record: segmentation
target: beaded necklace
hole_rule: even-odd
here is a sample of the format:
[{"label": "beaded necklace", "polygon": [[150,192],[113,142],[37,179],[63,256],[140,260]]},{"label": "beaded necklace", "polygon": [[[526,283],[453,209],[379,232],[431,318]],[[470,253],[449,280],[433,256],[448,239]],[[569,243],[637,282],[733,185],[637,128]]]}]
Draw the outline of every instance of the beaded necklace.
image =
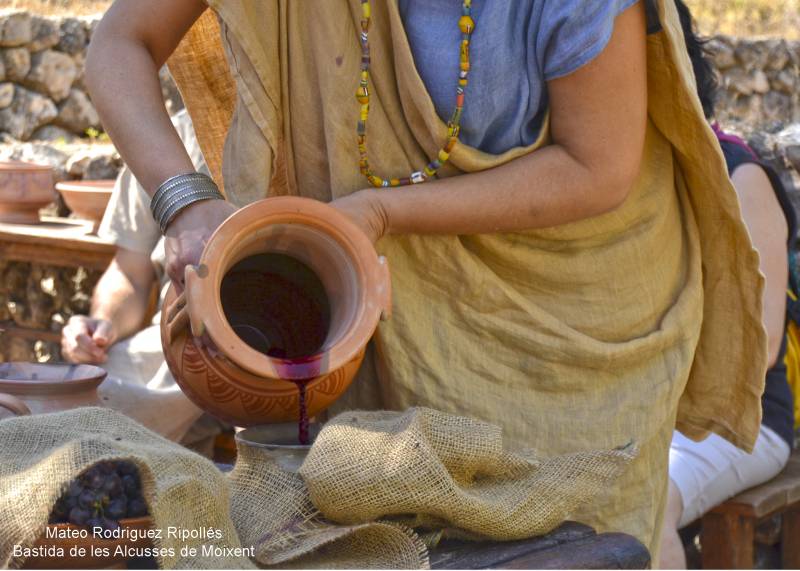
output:
[{"label": "beaded necklace", "polygon": [[413,172],[409,177],[384,179],[374,174],[370,168],[366,147],[366,126],[369,113],[369,84],[370,52],[368,37],[371,14],[370,0],[361,0],[362,9],[361,32],[360,37],[362,52],[360,83],[355,96],[361,105],[360,116],[357,126],[357,138],[360,157],[359,164],[360,171],[374,187],[396,187],[425,182],[429,178],[435,176],[440,168],[448,161],[451,152],[458,140],[468,74],[470,68],[469,49],[470,38],[474,30],[474,21],[471,16],[471,0],[462,0],[462,14],[458,23],[462,36],[460,47],[460,70],[456,93],[456,105],[448,124],[448,139],[446,145],[439,150],[437,158],[431,161],[423,170]]}]

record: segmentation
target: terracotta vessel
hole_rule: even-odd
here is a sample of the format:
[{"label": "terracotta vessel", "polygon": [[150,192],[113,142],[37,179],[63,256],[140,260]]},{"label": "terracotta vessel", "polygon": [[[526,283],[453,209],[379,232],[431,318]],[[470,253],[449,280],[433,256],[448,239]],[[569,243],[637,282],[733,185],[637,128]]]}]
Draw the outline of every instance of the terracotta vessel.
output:
[{"label": "terracotta vessel", "polygon": [[297,423],[280,423],[253,427],[237,432],[235,438],[238,447],[253,448],[274,462],[285,471],[296,473],[304,461],[315,440],[322,428],[321,423],[310,423],[309,428],[309,444],[299,444]]},{"label": "terracotta vessel", "polygon": [[[308,416],[313,417],[332,403],[349,385],[363,358],[365,348],[381,317],[388,318],[392,296],[386,259],[378,256],[368,238],[343,214],[322,202],[296,197],[276,197],[256,202],[236,212],[217,229],[205,247],[198,266],[186,268],[185,291],[178,297],[171,287],[165,300],[161,323],[162,343],[167,362],[180,387],[197,405],[217,417],[242,426],[298,420],[300,404],[297,381],[304,381]],[[292,355],[272,352],[270,342],[295,335],[295,331],[285,331],[287,324],[309,322],[315,306],[313,296],[293,295],[293,290],[315,292],[313,280],[297,282],[303,270],[308,271],[323,291],[318,306],[324,305],[324,328],[312,352]],[[283,274],[260,261],[273,259],[268,256],[288,258],[300,266],[285,265]],[[293,340],[302,343],[320,332],[312,329]],[[261,313],[274,312],[270,315],[259,321]]]},{"label": "terracotta vessel", "polygon": [[[114,568],[127,569],[125,563],[128,558],[121,555],[114,555],[117,548],[132,550],[151,549],[154,545],[149,537],[138,537],[134,540],[130,538],[131,532],[119,539],[94,537],[90,530],[87,537],[83,538],[60,539],[56,538],[47,539],[46,532],[39,537],[34,545],[35,548],[58,547],[63,549],[65,557],[29,557],[25,562],[23,569],[103,569]],[[123,519],[119,521],[120,527],[127,530],[137,529],[143,536],[152,526],[152,516]],[[53,531],[58,530],[72,530],[76,531],[82,529],[75,525],[63,524],[50,524],[46,526]],[[73,547],[81,548],[85,550],[86,555],[82,557],[70,554]],[[104,555],[103,549],[107,550],[108,555]]]},{"label": "terracotta vessel", "polygon": [[38,211],[52,202],[56,197],[53,188],[53,170],[50,166],[18,161],[4,162],[0,161],[0,222],[26,224],[39,224],[39,216]]},{"label": "terracotta vessel", "polygon": [[106,372],[99,367],[89,365],[43,364],[16,362],[0,363],[0,410],[0,418],[8,414],[5,410],[17,415],[55,412],[85,406],[100,406],[100,401],[97,395],[97,388],[106,376]]},{"label": "terracotta vessel", "polygon": [[115,184],[115,180],[92,180],[84,181],[58,182],[55,187],[61,194],[67,206],[76,217],[94,222],[92,233],[96,233],[109,201]]}]

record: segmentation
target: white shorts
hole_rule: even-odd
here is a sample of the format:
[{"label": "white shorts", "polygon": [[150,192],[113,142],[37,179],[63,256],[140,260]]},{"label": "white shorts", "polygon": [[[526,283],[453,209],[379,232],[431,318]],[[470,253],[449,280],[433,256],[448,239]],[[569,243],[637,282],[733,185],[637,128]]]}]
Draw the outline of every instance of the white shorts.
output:
[{"label": "white shorts", "polygon": [[679,490],[683,501],[683,511],[678,527],[687,525],[724,501],[745,490],[769,480],[778,474],[787,463],[790,453],[789,445],[772,430],[762,425],[752,454],[747,453],[715,434],[700,442],[692,441],[677,431],[674,432],[669,455],[669,476]]}]

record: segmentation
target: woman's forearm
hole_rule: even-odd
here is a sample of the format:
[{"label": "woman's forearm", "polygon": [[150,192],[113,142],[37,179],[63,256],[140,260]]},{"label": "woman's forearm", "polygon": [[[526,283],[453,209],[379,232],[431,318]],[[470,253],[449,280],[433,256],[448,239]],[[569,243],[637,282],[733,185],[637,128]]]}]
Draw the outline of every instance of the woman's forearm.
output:
[{"label": "woman's forearm", "polygon": [[469,234],[510,232],[549,227],[595,216],[614,209],[623,202],[634,180],[635,172],[621,173],[598,172],[582,164],[559,145],[552,145],[499,167],[481,172],[433,181],[417,186],[375,191],[374,196],[383,215],[386,233],[401,234]]},{"label": "woman's forearm", "polygon": [[[153,4],[150,14],[142,13],[153,0],[118,0],[107,13],[93,37],[86,63],[86,80],[89,91],[104,126],[124,160],[148,193],[152,194],[163,181],[173,175],[194,171],[193,165],[172,125],[163,102],[158,75],[158,71],[193,21],[202,13],[203,5],[187,1]],[[155,41],[147,41],[151,34],[158,34],[158,29],[164,30]],[[169,26],[164,25],[165,18]]]}]

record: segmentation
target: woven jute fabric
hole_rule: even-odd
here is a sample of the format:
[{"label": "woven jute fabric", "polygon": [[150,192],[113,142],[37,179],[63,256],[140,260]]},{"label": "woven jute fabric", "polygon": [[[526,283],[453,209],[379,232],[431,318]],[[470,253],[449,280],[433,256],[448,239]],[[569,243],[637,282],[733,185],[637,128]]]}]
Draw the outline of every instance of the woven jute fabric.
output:
[{"label": "woven jute fabric", "polygon": [[630,444],[614,450],[582,452],[544,459],[534,451],[512,452],[504,445],[502,431],[498,426],[425,408],[413,408],[406,411],[346,411],[325,424],[298,473],[284,469],[267,451],[240,446],[236,467],[231,474],[232,498],[231,513],[244,545],[254,545],[257,560],[263,565],[305,568],[418,568],[428,566],[426,543],[417,532],[457,529],[462,536],[499,540],[519,539],[547,533],[597,496],[598,492],[614,480],[636,455],[636,447]]},{"label": "woven jute fabric", "polygon": [[166,530],[171,526],[191,530],[213,528],[222,531],[222,539],[181,540],[163,533],[161,539],[154,540],[155,547],[173,549],[175,556],[162,558],[159,562],[163,568],[203,569],[208,568],[254,568],[249,559],[221,557],[181,558],[181,547],[206,545],[239,548],[240,544],[228,511],[229,495],[225,477],[210,461],[154,433],[122,414],[106,409],[90,407],[59,413],[12,418],[0,421],[0,568],[18,567],[24,561],[12,559],[14,544],[30,548],[43,532],[53,505],[72,480],[86,468],[102,460],[127,459],[138,465],[144,495],[157,529]]},{"label": "woven jute fabric", "polygon": [[186,529],[215,528],[223,531],[222,539],[181,541],[164,536],[155,547],[172,547],[178,555],[182,546],[254,547],[254,563],[246,558],[224,557],[160,558],[162,568],[251,568],[255,566],[287,568],[428,568],[427,541],[451,529],[456,536],[509,540],[547,533],[592,500],[623,471],[637,453],[633,445],[609,451],[587,451],[548,459],[532,451],[511,452],[504,446],[502,432],[497,426],[424,408],[398,412],[347,412],[327,423],[299,471],[285,468],[273,453],[240,444],[235,469],[225,477],[210,462],[149,431],[123,415],[105,409],[87,408],[60,413],[0,421],[0,565],[13,568],[24,562],[12,558],[14,544],[30,547],[42,533],[54,502],[75,476],[101,459],[129,458],[139,466],[145,495],[157,530],[174,526]]},{"label": "woven jute fabric", "polygon": [[[641,448],[631,467],[605,489],[583,518],[598,529],[631,532],[656,554],[667,486],[667,460],[671,432],[676,427],[697,440],[713,431],[750,450],[759,431],[766,358],[766,336],[761,322],[763,279],[715,136],[704,120],[674,0],[657,1],[662,30],[647,37],[648,123],[641,171],[625,203],[611,213],[556,227],[516,233],[460,236],[388,235],[375,246],[390,261],[394,317],[379,326],[374,349],[337,409],[403,409],[421,405],[498,424],[509,441],[553,457],[577,450],[610,449],[634,437]],[[238,204],[281,193],[329,201],[369,186],[359,172],[355,127],[360,108],[356,98],[360,60],[360,0],[295,1],[291,0],[207,0],[210,7],[170,62],[210,164],[218,164],[229,199]],[[432,159],[448,133],[416,69],[396,1],[372,3],[369,150],[371,166],[384,177],[406,176]],[[459,143],[439,175],[452,176],[490,169],[542,148],[550,142],[547,124],[536,144],[494,156]],[[479,112],[480,101],[468,99],[469,112]]]}]

